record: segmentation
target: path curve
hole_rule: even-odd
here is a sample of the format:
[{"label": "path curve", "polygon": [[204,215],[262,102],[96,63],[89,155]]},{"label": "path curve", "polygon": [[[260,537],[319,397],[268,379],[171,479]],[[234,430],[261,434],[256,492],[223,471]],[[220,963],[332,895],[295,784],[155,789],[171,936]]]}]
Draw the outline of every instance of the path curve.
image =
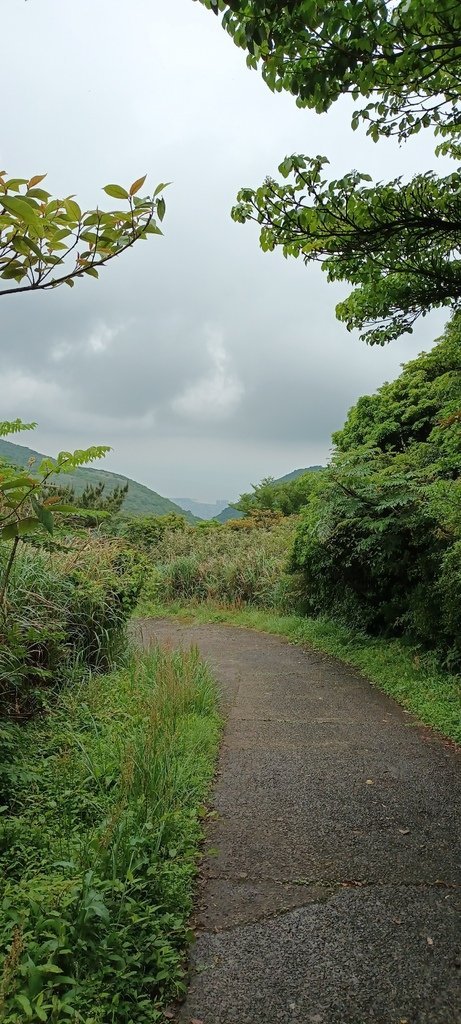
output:
[{"label": "path curve", "polygon": [[205,860],[196,916],[197,940],[192,950],[190,989],[178,1019],[187,1024],[192,1020],[212,1024],[461,1024],[461,920],[459,823],[461,819],[460,755],[450,743],[437,737],[351,669],[336,660],[269,635],[218,625],[183,625],[173,620],[139,621],[143,642],[174,646],[197,644],[221,685],[227,705],[227,721],[213,800],[218,816],[208,827],[208,844],[220,851]]}]

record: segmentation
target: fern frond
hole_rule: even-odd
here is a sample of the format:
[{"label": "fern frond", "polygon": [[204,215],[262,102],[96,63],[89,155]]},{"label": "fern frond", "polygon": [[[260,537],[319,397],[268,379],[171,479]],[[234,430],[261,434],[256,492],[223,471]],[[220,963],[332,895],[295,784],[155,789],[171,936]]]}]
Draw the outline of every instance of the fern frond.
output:
[{"label": "fern frond", "polygon": [[42,460],[39,469],[39,473],[43,475],[51,473],[56,474],[60,473],[71,472],[78,468],[103,457],[112,450],[110,446],[93,446],[84,450],[77,450],[72,453],[65,451],[60,452],[55,460],[49,458]]},{"label": "fern frond", "polygon": [[0,437],[3,437],[23,431],[28,430],[32,430],[36,428],[37,422],[25,423],[18,418],[13,421],[0,421]]}]

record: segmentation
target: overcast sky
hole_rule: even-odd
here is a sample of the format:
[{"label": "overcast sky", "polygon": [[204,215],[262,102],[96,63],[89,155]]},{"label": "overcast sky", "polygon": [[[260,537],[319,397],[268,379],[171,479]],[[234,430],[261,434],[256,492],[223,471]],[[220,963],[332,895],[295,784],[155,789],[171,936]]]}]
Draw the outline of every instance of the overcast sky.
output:
[{"label": "overcast sky", "polygon": [[102,270],[99,282],[90,279],[50,292],[3,298],[1,313],[2,418],[37,420],[40,428],[22,442],[47,453],[98,443],[109,443],[115,451],[100,465],[139,480],[170,497],[187,495],[204,500],[235,496],[266,475],[277,475],[328,459],[331,432],[339,427],[353,401],[398,374],[400,364],[427,348],[440,331],[447,314],[429,316],[415,331],[386,349],[368,348],[334,318],[334,305],[348,290],[327,283],[319,268],[260,252],[256,227],[235,225],[228,214],[240,186],[259,184],[288,153],[328,154],[334,176],[356,167],[383,179],[436,166],[430,135],[421,135],[402,148],[387,140],[376,145],[351,130],[349,101],[338,103],[327,116],[299,110],[289,95],[272,95],[209,11],[189,0],[2,0],[2,77],[9,90],[9,102],[2,105],[0,161],[12,177],[48,172],[48,190],[58,195],[74,194],[88,207],[107,201],[99,189],[109,181],[127,185],[147,171],[149,191],[160,181],[170,181],[163,238],[151,237]]}]

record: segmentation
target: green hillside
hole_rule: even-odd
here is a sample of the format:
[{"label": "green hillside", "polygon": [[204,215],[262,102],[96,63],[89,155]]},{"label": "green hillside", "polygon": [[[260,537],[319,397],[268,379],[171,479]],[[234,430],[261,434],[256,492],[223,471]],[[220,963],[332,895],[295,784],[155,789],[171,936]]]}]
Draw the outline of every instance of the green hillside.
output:
[{"label": "green hillside", "polygon": [[[287,483],[298,478],[308,472],[318,471],[324,468],[322,465],[314,465],[309,467],[297,469],[273,481],[275,483]],[[229,506],[227,506],[220,514],[214,517],[219,523],[224,523],[231,519],[244,518],[244,513]]]},{"label": "green hillside", "polygon": [[297,469],[279,478],[278,478],[273,482],[278,483],[287,483],[293,480],[298,478],[308,472],[312,472],[321,470],[326,467],[319,465],[314,465],[304,468]]},{"label": "green hillside", "polygon": [[[106,493],[110,493],[113,488],[118,485],[129,484],[129,490],[123,505],[123,513],[131,516],[151,514],[156,515],[162,515],[174,512],[185,517],[190,522],[196,521],[191,513],[186,512],[173,502],[147,487],[122,475],[104,470],[91,468],[79,468],[74,472],[52,478],[53,482],[62,482],[74,488],[76,494],[81,494],[87,484],[95,485],[101,482],[105,484]],[[13,443],[0,438],[0,459],[16,465],[27,466],[30,459],[34,459],[39,463],[45,456],[25,446]]]},{"label": "green hillside", "polygon": [[232,519],[237,519],[245,517],[243,513],[229,506],[227,507],[214,517],[216,521],[220,523],[224,523]]}]

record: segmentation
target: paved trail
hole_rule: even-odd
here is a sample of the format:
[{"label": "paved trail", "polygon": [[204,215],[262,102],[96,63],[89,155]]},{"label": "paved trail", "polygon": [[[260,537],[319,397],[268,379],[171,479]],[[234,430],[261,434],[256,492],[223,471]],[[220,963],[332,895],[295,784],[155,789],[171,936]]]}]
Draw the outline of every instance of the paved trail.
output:
[{"label": "paved trail", "polygon": [[197,644],[222,686],[229,712],[213,800],[220,817],[209,825],[208,842],[220,852],[206,860],[196,917],[197,939],[192,951],[191,986],[179,1019],[185,1023],[196,1017],[205,1024],[453,1024],[461,1022],[461,917],[459,829],[461,802],[459,753],[425,729],[352,670],[331,659],[267,635],[220,626],[183,626],[172,621],[144,620],[140,623],[145,644],[152,641],[175,646]]}]

